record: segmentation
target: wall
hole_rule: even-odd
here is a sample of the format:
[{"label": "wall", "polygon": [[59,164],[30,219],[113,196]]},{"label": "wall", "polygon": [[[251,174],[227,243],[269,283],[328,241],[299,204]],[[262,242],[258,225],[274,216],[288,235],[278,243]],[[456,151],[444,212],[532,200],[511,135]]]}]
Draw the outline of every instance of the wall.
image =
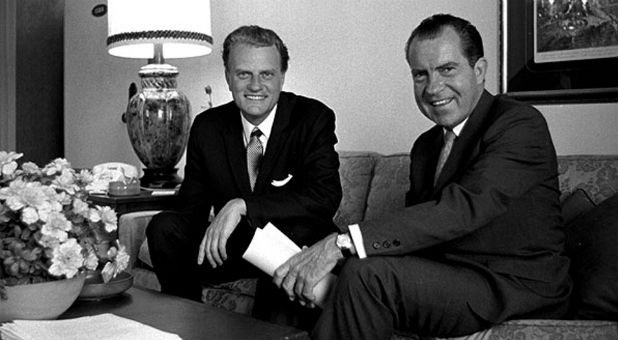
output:
[{"label": "wall", "polygon": [[[475,24],[484,38],[486,54],[490,64],[487,81],[488,90],[496,94],[499,77],[499,0],[479,0],[452,1],[444,0],[341,0],[333,1],[287,0],[222,1],[212,0],[214,49],[212,55],[185,60],[167,60],[180,69],[179,86],[192,101],[194,112],[199,112],[207,102],[203,89],[207,84],[213,87],[213,104],[219,105],[232,99],[224,79],[220,45],[227,34],[240,25],[255,24],[274,29],[288,45],[291,59],[284,89],[319,99],[335,110],[337,117],[338,150],[369,150],[383,153],[406,152],[415,138],[431,125],[417,109],[413,99],[410,75],[404,56],[403,47],[412,29],[425,17],[437,12],[447,12],[467,18]],[[107,54],[105,42],[107,32],[106,18],[95,18],[89,13],[93,6],[104,0],[66,0],[65,15],[65,141],[66,155],[75,166],[90,166],[102,161],[115,160],[138,164],[119,114],[126,108],[128,84],[137,79],[137,70],[147,61],[116,58]],[[559,154],[594,153],[615,153],[618,149],[618,112],[615,104],[538,107],[546,114]]]}]

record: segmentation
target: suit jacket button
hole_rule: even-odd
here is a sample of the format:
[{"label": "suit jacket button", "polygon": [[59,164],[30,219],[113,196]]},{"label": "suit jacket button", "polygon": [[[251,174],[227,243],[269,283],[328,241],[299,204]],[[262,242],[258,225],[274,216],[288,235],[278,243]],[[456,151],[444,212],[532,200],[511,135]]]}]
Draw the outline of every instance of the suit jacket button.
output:
[{"label": "suit jacket button", "polygon": [[396,247],[400,245],[400,241],[398,239],[394,239],[392,242],[392,245]]},{"label": "suit jacket button", "polygon": [[374,242],[372,245],[374,249],[380,249],[381,246],[379,242]]},{"label": "suit jacket button", "polygon": [[383,243],[383,247],[386,248],[390,248],[391,245],[389,241],[384,241]]}]

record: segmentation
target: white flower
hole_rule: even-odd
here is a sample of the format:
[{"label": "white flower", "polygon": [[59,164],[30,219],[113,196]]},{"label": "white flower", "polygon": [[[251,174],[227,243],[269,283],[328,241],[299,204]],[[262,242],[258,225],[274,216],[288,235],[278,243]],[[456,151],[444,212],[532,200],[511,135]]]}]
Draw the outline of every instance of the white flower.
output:
[{"label": "white flower", "polygon": [[73,196],[70,194],[66,192],[62,192],[58,194],[57,193],[55,200],[56,202],[60,204],[60,206],[72,204]]},{"label": "white flower", "polygon": [[12,175],[15,171],[17,168],[17,163],[15,162],[8,162],[10,163],[2,164],[1,167],[1,171],[3,175],[8,176]]},{"label": "white flower", "polygon": [[109,234],[117,229],[117,216],[114,210],[112,209],[108,206],[97,206],[97,210],[98,209],[100,213],[101,221],[104,223],[105,229]]},{"label": "white flower", "polygon": [[36,209],[33,207],[26,207],[22,210],[22,214],[21,219],[24,223],[29,224],[35,223],[39,220],[39,216]]},{"label": "white flower", "polygon": [[68,278],[75,276],[84,263],[84,259],[81,253],[82,248],[74,238],[69,239],[58,247],[54,249],[53,253],[52,264],[49,269],[49,273],[56,276],[60,276],[64,275]]},{"label": "white flower", "polygon": [[126,248],[125,246],[121,245],[116,256],[115,260],[119,269],[119,271],[121,271],[127,268],[129,263],[130,257],[128,253],[126,252]]},{"label": "white flower", "polygon": [[56,238],[61,241],[66,240],[68,236],[67,232],[71,230],[72,226],[71,222],[61,213],[56,212],[52,212],[49,216],[47,221],[41,229],[41,234],[51,237]]},{"label": "white flower", "polygon": [[8,152],[4,151],[0,151],[0,172],[2,175],[9,176],[13,175],[17,168],[17,164],[15,161],[23,156],[23,153]]},{"label": "white flower", "polygon": [[87,185],[93,182],[94,181],[94,177],[91,171],[90,171],[86,169],[82,169],[76,177],[77,177],[77,180],[81,181],[83,185]]},{"label": "white flower", "polygon": [[46,165],[44,169],[42,170],[45,175],[50,176],[60,172],[64,169],[72,168],[71,167],[70,163],[65,159],[61,158],[57,158],[52,162]]},{"label": "white flower", "polygon": [[11,210],[16,211],[26,206],[38,207],[46,203],[47,197],[44,185],[43,187],[40,182],[25,182],[19,179],[10,182],[8,187],[0,189],[0,199],[6,199],[6,204]]},{"label": "white flower", "polygon": [[120,250],[115,247],[110,247],[107,253],[108,257],[113,260],[106,263],[104,267],[101,272],[104,282],[108,282],[120,273],[127,268],[129,260],[129,256],[126,251],[124,246],[120,246]]},{"label": "white flower", "polygon": [[21,167],[24,172],[28,174],[40,174],[41,172],[40,168],[34,163],[32,162],[24,162]]},{"label": "white flower", "polygon": [[6,200],[6,204],[11,210],[16,211],[22,208],[26,205],[21,196],[21,193],[26,189],[27,183],[19,179],[16,179],[9,183],[9,187],[0,188],[0,199]]},{"label": "white flower", "polygon": [[53,207],[51,202],[45,202],[45,203],[38,207],[37,208],[38,213],[41,220],[41,221],[46,222],[49,220],[49,217],[52,212],[57,212]]},{"label": "white flower", "polygon": [[88,255],[84,263],[87,269],[90,270],[94,270],[97,268],[99,260],[94,251],[92,251],[92,250],[88,252]]},{"label": "white flower", "polygon": [[0,151],[0,164],[2,164],[14,161],[22,157],[23,155],[23,153],[18,153],[11,151],[12,152]]},{"label": "white flower", "polygon": [[78,198],[75,198],[72,204],[74,213],[82,216],[86,218],[87,218],[89,214],[89,207],[87,203],[82,200]]},{"label": "white flower", "polygon": [[53,249],[57,248],[60,244],[60,240],[56,238],[49,236],[45,235],[41,235],[41,239],[37,242],[43,246],[43,247]]},{"label": "white flower", "polygon": [[59,188],[73,195],[79,188],[75,183],[74,170],[65,168],[61,170],[61,174],[55,178],[52,184],[57,188]]},{"label": "white flower", "polygon": [[104,267],[101,271],[102,276],[105,283],[109,282],[115,275],[116,269],[116,267],[113,262],[107,262]]},{"label": "white flower", "polygon": [[92,222],[95,223],[99,222],[101,219],[100,211],[94,208],[90,208],[89,211],[88,219]]},{"label": "white flower", "polygon": [[19,210],[25,206],[24,202],[17,196],[11,196],[6,199],[6,204],[10,209],[14,211],[18,211]]}]

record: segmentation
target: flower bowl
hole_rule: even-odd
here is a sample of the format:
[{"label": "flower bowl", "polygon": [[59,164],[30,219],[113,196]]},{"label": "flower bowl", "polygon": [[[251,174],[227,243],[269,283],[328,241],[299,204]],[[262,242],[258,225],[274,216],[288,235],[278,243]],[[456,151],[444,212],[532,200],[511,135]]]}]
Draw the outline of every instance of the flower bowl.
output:
[{"label": "flower bowl", "polygon": [[100,272],[94,272],[86,278],[84,285],[77,299],[80,300],[100,300],[112,297],[120,294],[130,288],[133,284],[133,277],[130,273],[123,271],[113,278],[109,282],[105,283]]},{"label": "flower bowl", "polygon": [[32,284],[28,284],[6,287],[7,300],[0,300],[0,323],[17,319],[38,320],[55,319],[69,308],[79,295],[84,283],[86,275],[78,275],[71,279],[66,279]]}]

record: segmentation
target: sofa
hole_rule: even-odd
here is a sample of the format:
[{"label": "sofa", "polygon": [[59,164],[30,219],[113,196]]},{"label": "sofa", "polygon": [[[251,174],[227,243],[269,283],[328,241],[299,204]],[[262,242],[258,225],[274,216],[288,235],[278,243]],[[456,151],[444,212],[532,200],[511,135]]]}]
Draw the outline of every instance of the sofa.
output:
[{"label": "sofa", "polygon": [[[567,253],[572,261],[571,271],[575,286],[571,313],[562,320],[510,320],[483,331],[457,339],[476,340],[480,339],[557,340],[618,340],[618,270],[616,266],[618,252],[618,217],[618,155],[569,155],[558,157],[562,211],[567,235]],[[379,216],[387,211],[403,207],[405,194],[407,190],[410,159],[407,153],[384,155],[372,152],[340,151],[340,174],[343,191],[342,201],[334,219],[337,225],[343,226]],[[146,226],[156,210],[123,214],[119,220],[119,240],[126,246],[131,258],[129,267],[134,277],[134,285],[157,290],[161,288],[151,267],[145,235]],[[204,288],[202,298],[204,303],[240,313],[250,314],[255,288],[255,280],[241,280]],[[412,334],[395,334],[394,339],[417,338]],[[600,304],[601,308],[589,307],[595,303]]]}]

